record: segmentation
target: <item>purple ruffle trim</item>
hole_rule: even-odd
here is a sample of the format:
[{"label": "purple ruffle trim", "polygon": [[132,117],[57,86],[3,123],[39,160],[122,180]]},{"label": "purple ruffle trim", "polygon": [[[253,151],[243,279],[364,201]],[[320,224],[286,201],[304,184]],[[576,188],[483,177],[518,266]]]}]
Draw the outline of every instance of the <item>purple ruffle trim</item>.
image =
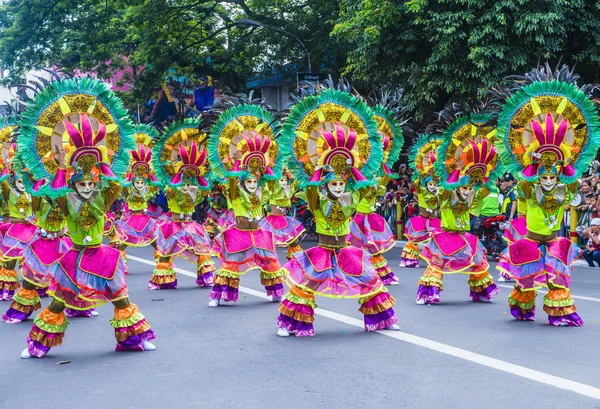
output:
[{"label": "purple ruffle trim", "polygon": [[40,358],[44,357],[50,350],[50,348],[45,346],[38,342],[28,337],[27,340],[27,348],[30,354],[33,356]]},{"label": "purple ruffle trim", "polygon": [[577,313],[573,313],[568,315],[562,316],[548,316],[548,324],[554,326],[567,326],[578,327],[583,326],[584,322]]},{"label": "purple ruffle trim", "polygon": [[478,302],[479,301],[483,298],[483,299],[492,300],[492,298],[500,292],[498,287],[497,287],[495,283],[492,283],[482,291],[478,292],[470,291],[470,296],[474,302]]},{"label": "purple ruffle trim", "polygon": [[382,330],[398,322],[398,320],[392,307],[388,309],[376,314],[368,315],[364,315],[364,327],[366,331],[370,332],[375,331]]},{"label": "purple ruffle trim", "polygon": [[10,324],[20,323],[27,319],[32,313],[33,309],[32,312],[28,314],[17,310],[12,308],[9,308],[2,316],[3,321]]},{"label": "purple ruffle trim", "polygon": [[213,287],[210,294],[210,298],[214,300],[215,299],[220,299],[226,302],[236,302],[238,299],[239,293],[237,288],[234,288],[227,285],[213,285]]},{"label": "purple ruffle trim", "polygon": [[535,319],[535,307],[531,308],[533,309],[524,313],[523,313],[521,309],[517,306],[511,306],[510,309],[511,315],[518,320],[529,321],[534,321]]},{"label": "purple ruffle trim", "polygon": [[156,338],[154,333],[152,329],[150,329],[141,334],[129,336],[125,341],[119,341],[116,346],[115,351],[144,351],[142,343],[143,340],[149,341]]},{"label": "purple ruffle trim", "polygon": [[202,287],[209,287],[213,285],[213,272],[209,272],[202,275],[198,275],[195,281],[197,286]]},{"label": "purple ruffle trim", "polygon": [[93,308],[85,310],[75,310],[70,308],[66,308],[64,312],[67,316],[72,318],[81,317],[92,318],[92,313],[96,310]]},{"label": "purple ruffle trim", "polygon": [[429,286],[419,285],[416,298],[417,301],[423,299],[426,304],[436,304],[440,302],[440,292],[438,287],[434,286]]},{"label": "purple ruffle trim", "polygon": [[285,295],[284,287],[282,283],[279,283],[272,286],[265,286],[266,291],[268,296],[283,297],[284,293]]},{"label": "purple ruffle trim", "polygon": [[399,280],[396,275],[392,272],[390,272],[390,273],[384,276],[380,276],[380,278],[384,285],[388,285],[392,283],[393,282],[398,282]]},{"label": "purple ruffle trim", "polygon": [[312,323],[307,323],[295,320],[292,318],[281,313],[278,318],[278,327],[287,329],[290,332],[295,332],[295,336],[297,337],[314,336],[315,334],[314,328]]},{"label": "purple ruffle trim", "polygon": [[40,298],[44,298],[48,297],[47,290],[49,288],[45,287],[47,288],[36,288],[36,290]]},{"label": "purple ruffle trim", "polygon": [[503,271],[500,271],[499,273],[499,277],[501,277],[505,279],[507,281],[512,281],[512,277]]},{"label": "purple ruffle trim", "polygon": [[400,263],[400,267],[409,268],[415,268],[419,266],[419,260],[417,259],[412,259],[402,258]]},{"label": "purple ruffle trim", "polygon": [[13,290],[8,290],[2,289],[4,290],[0,290],[0,301],[11,301],[13,298],[15,291]]},{"label": "purple ruffle trim", "polygon": [[161,284],[157,284],[151,281],[149,281],[148,285],[148,289],[152,290],[169,289],[177,289],[177,278],[176,280],[170,283]]}]

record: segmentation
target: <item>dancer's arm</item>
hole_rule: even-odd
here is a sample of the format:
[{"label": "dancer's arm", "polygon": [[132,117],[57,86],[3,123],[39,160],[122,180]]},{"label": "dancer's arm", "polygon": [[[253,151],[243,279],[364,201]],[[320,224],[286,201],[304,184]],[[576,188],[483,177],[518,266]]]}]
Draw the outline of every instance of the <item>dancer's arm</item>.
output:
[{"label": "dancer's arm", "polygon": [[320,203],[319,192],[318,187],[314,186],[308,186],[306,189],[306,200],[311,211],[314,214],[315,211],[320,208]]},{"label": "dancer's arm", "polygon": [[110,208],[112,204],[116,201],[120,194],[122,189],[120,184],[114,181],[108,181],[108,187],[104,188],[102,192],[104,199],[104,211],[107,212]]},{"label": "dancer's arm", "polygon": [[40,210],[41,202],[41,197],[36,196],[32,196],[31,201],[32,199],[32,213],[34,214]]}]

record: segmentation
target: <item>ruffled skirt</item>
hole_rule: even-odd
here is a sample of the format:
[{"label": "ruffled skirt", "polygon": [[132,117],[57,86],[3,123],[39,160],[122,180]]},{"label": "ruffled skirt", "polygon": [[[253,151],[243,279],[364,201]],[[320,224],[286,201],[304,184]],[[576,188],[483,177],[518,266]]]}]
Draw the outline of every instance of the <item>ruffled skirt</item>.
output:
[{"label": "ruffled skirt", "polygon": [[141,213],[127,214],[120,220],[116,222],[116,229],[119,242],[128,246],[140,247],[149,245],[156,240],[157,220],[147,214]]},{"label": "ruffled skirt", "polygon": [[217,254],[220,260],[221,264],[217,274],[222,274],[225,272],[230,272],[239,275],[244,274],[253,269],[258,269],[266,271],[278,271],[281,267],[278,260],[273,234],[269,231],[260,229],[252,230],[241,230],[234,226],[218,235],[215,239],[213,247],[213,252]]},{"label": "ruffled skirt", "polygon": [[347,237],[347,241],[353,246],[365,249],[371,254],[380,254],[389,250],[395,246],[396,239],[389,226],[383,217],[375,213],[365,214],[357,213],[350,224],[350,232]]},{"label": "ruffled skirt", "polygon": [[510,244],[511,244],[526,237],[527,233],[527,226],[525,217],[520,217],[513,220],[509,223],[507,228],[503,231],[503,238]]},{"label": "ruffled skirt", "polygon": [[367,297],[381,292],[384,288],[383,284],[371,262],[371,255],[364,250],[353,246],[348,246],[341,249],[333,249],[317,246],[304,251],[295,253],[284,267],[289,273],[286,278],[287,284],[291,287],[295,286],[307,292],[333,298],[356,298]]},{"label": "ruffled skirt", "polygon": [[18,223],[6,222],[1,224],[0,225],[0,249],[2,261],[8,261],[18,259],[22,259],[25,249],[31,242],[37,238],[38,229],[36,225],[28,222],[24,223]]},{"label": "ruffled skirt", "polygon": [[86,247],[82,250],[71,249],[57,262],[51,278],[51,282],[48,293],[55,298],[64,302],[67,307],[76,310],[87,310],[103,304],[125,298],[127,294],[126,278],[127,270],[126,264],[120,251],[106,245],[100,245],[93,247]]},{"label": "ruffled skirt", "polygon": [[485,249],[476,236],[465,232],[453,232],[441,231],[432,235],[431,239],[427,242],[420,255],[428,264],[433,269],[448,274],[456,273],[471,274],[479,272],[487,271],[489,265],[487,261]]},{"label": "ruffled skirt", "polygon": [[269,231],[273,234],[277,247],[286,247],[295,241],[303,234],[305,230],[301,223],[294,218],[283,215],[275,215],[271,214],[259,222],[259,227],[264,230]]},{"label": "ruffled skirt", "polygon": [[192,262],[197,262],[197,255],[210,254],[210,239],[206,233],[202,225],[193,221],[171,221],[160,222],[156,231],[157,237],[157,252],[162,257],[174,257],[180,255]]},{"label": "ruffled skirt", "polygon": [[33,284],[38,287],[44,288],[49,286],[51,282],[51,273],[56,268],[56,264],[72,247],[72,240],[67,236],[52,238],[39,237],[30,243],[25,249],[23,258],[22,271],[23,279]]},{"label": "ruffled skirt", "polygon": [[418,215],[409,219],[405,227],[405,235],[410,242],[419,243],[427,241],[431,236],[433,234],[441,231],[441,220],[438,218],[428,218]]},{"label": "ruffled skirt", "polygon": [[567,238],[560,237],[543,244],[527,238],[521,239],[510,245],[502,252],[500,261],[497,268],[512,278],[516,280],[518,287],[524,290],[538,289],[549,284],[559,288],[570,288],[571,275],[575,267],[574,262],[583,254],[582,250]]}]

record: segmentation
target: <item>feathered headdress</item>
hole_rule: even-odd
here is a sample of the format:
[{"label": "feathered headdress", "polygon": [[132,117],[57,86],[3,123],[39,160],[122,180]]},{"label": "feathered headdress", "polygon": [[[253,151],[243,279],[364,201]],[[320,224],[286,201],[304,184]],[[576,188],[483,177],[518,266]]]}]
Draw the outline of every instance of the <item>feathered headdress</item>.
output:
[{"label": "feathered headdress", "polygon": [[131,159],[129,172],[126,178],[126,182],[130,183],[136,180],[141,179],[152,184],[157,184],[158,182],[154,174],[151,166],[152,152],[152,148],[155,142],[159,137],[158,132],[153,128],[147,125],[138,125],[134,136],[136,143],[136,149],[131,151]]},{"label": "feathered headdress", "polygon": [[419,178],[422,185],[432,181],[439,182],[439,177],[436,175],[434,165],[437,158],[437,151],[442,141],[440,136],[425,134],[415,141],[409,153],[409,166],[414,170],[413,179]]},{"label": "feathered headdress", "polygon": [[279,146],[275,139],[274,128],[277,124],[270,112],[258,105],[241,104],[230,108],[221,114],[212,127],[208,146],[210,163],[214,173],[222,177],[239,177],[243,179],[250,177],[266,180],[273,180],[279,178],[283,164]]},{"label": "feathered headdress", "polygon": [[402,135],[402,129],[396,120],[393,112],[381,105],[377,105],[373,108],[375,120],[377,123],[377,128],[381,137],[383,152],[383,163],[381,164],[382,172],[389,177],[394,176],[392,168],[400,156],[400,151],[402,151],[402,145],[404,145],[404,138]]},{"label": "feathered headdress", "polygon": [[334,178],[341,179],[354,179],[353,188],[371,185],[375,182],[375,176],[380,168],[383,160],[383,152],[381,138],[371,109],[362,101],[347,93],[334,90],[326,90],[315,96],[308,96],[292,107],[282,129],[281,146],[285,149],[289,168],[301,186],[320,185]]},{"label": "feathered headdress", "polygon": [[211,190],[206,147],[207,137],[205,133],[198,130],[199,120],[187,119],[180,122],[176,122],[170,125],[159,139],[153,149],[151,162],[156,173],[157,179],[165,186],[177,187],[190,183],[203,190]]},{"label": "feathered headdress", "polygon": [[[134,127],[120,99],[116,97],[105,83],[91,78],[74,78],[52,82],[35,95],[21,116],[20,123],[20,133],[17,139],[19,156],[35,181],[40,194],[52,197],[57,197],[68,193],[67,179],[73,182],[85,178],[97,180],[101,177],[119,180],[127,171],[129,164],[129,153],[134,147]],[[58,149],[66,150],[66,170],[58,169],[58,164],[55,158]]]},{"label": "feathered headdress", "polygon": [[498,139],[496,146],[503,162],[508,171],[528,181],[535,181],[541,174],[550,174],[559,175],[563,183],[571,183],[577,180],[593,160],[600,145],[600,120],[596,108],[588,95],[589,86],[577,87],[576,82],[579,77],[565,66],[554,71],[546,64],[521,77],[515,76],[508,77],[506,88],[493,90],[497,104],[501,109],[498,118]]},{"label": "feathered headdress", "polygon": [[446,130],[442,136],[443,140],[438,150],[438,158],[435,163],[435,169],[440,179],[440,186],[445,189],[452,190],[467,184],[476,188],[495,180],[502,172],[498,163],[498,157],[493,142],[496,133],[492,117],[487,114],[472,114],[460,117],[453,122]]}]

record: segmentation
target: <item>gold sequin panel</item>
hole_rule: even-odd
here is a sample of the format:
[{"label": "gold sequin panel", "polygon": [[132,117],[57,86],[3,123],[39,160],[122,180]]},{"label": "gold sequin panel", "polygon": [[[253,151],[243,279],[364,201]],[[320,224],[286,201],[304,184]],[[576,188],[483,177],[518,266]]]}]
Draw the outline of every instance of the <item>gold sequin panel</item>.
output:
[{"label": "gold sequin panel", "polygon": [[[38,131],[36,142],[36,149],[39,156],[43,157],[51,151],[56,152],[62,146],[62,135],[66,131],[63,123],[66,119],[74,123],[79,123],[79,113],[87,113],[90,117],[94,132],[98,131],[98,121],[103,122],[107,127],[117,123],[106,106],[94,97],[90,95],[78,94],[66,95],[62,97],[66,104],[62,104],[58,101],[54,102],[42,112],[36,124],[37,129],[43,128],[54,130],[50,136],[43,132]],[[121,137],[118,127],[110,132],[107,132],[105,140],[100,144],[105,144],[108,150],[115,152],[119,149],[121,142]],[[44,162],[45,169],[53,175],[57,169],[57,163],[51,160]]]},{"label": "gold sequin panel", "polygon": [[[508,139],[510,147],[513,152],[517,151],[516,158],[521,166],[526,166],[524,159],[525,151],[534,139],[531,127],[531,121],[534,119],[541,123],[544,123],[546,113],[551,113],[555,123],[559,123],[563,119],[567,119],[569,126],[564,142],[572,146],[583,147],[587,141],[588,137],[588,128],[584,126],[577,129],[578,125],[586,123],[585,117],[580,109],[568,99],[562,114],[557,113],[559,106],[563,100],[562,96],[543,95],[534,98],[540,110],[541,114],[534,114],[534,107],[530,101],[524,104],[514,115],[510,123],[510,127]],[[581,152],[575,152],[571,150],[572,162],[577,160]]]}]

